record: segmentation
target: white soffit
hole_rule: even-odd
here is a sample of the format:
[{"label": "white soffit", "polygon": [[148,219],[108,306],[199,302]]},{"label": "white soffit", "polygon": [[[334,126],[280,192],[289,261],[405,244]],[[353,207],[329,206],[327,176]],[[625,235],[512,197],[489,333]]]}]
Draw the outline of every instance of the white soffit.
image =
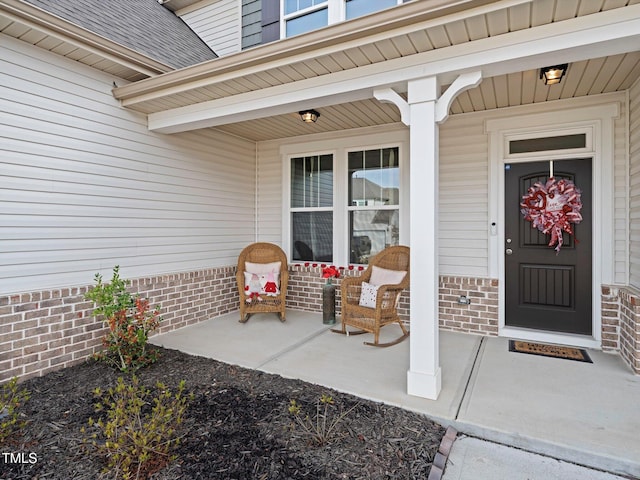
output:
[{"label": "white soffit", "polygon": [[[615,60],[610,64],[637,70],[638,58],[633,49],[640,45],[640,4],[624,8],[624,12],[614,10],[549,24],[492,37],[487,37],[474,41],[329,73],[284,84],[268,85],[262,88],[172,108],[165,104],[164,110],[149,114],[149,129],[165,133],[217,126],[292,112],[302,108],[326,106],[371,98],[373,89],[381,87],[394,87],[402,91],[409,80],[437,74],[444,82],[453,81],[458,74],[480,69],[487,78],[499,76],[507,77],[521,72],[534,71],[541,66],[561,63],[588,62],[594,55],[598,57],[615,56]],[[453,104],[454,111],[461,108],[460,101]]]}]

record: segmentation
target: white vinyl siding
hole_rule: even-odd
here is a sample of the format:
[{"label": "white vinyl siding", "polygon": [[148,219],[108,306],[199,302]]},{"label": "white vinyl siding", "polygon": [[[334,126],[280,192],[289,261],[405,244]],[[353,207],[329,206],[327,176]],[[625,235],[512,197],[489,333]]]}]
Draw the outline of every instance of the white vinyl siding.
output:
[{"label": "white vinyl siding", "polygon": [[484,130],[484,118],[479,115],[460,115],[451,117],[440,127],[439,202],[439,241],[440,275],[488,276],[488,138]]},{"label": "white vinyl siding", "polygon": [[613,163],[614,171],[613,175],[614,187],[613,197],[614,217],[614,250],[613,254],[614,262],[614,283],[619,284],[627,284],[629,276],[629,219],[628,211],[629,205],[629,168],[628,159],[627,112],[626,102],[620,101],[620,116],[614,120],[614,158]]},{"label": "white vinyl siding", "polygon": [[122,109],[111,93],[113,82],[122,83],[118,79],[3,35],[0,61],[2,65],[0,137],[3,151],[0,160],[0,291],[6,293],[91,283],[95,271],[109,272],[114,265],[121,264],[123,275],[131,277],[231,265],[235,264],[241,247],[255,240],[255,144],[211,130],[205,130],[170,136],[148,132],[145,117]]},{"label": "white vinyl siding", "polygon": [[260,241],[271,242],[283,246],[282,240],[283,216],[288,215],[283,208],[283,187],[282,182],[284,165],[280,158],[278,142],[263,142],[258,145],[258,158],[256,190],[257,194],[257,203],[256,207],[258,219],[257,234]]},{"label": "white vinyl siding", "polygon": [[181,17],[198,36],[220,57],[241,51],[241,18],[240,5],[237,0],[219,0],[207,6],[186,14]]},{"label": "white vinyl siding", "polygon": [[629,283],[636,288],[640,288],[640,80],[637,80],[629,91],[629,141],[630,185],[629,224],[630,234],[630,278]]},{"label": "white vinyl siding", "polygon": [[[483,277],[489,277],[489,138],[485,130],[485,122],[489,119],[509,115],[505,108],[496,110],[451,116],[440,128],[439,201],[439,266],[441,275]],[[282,208],[282,185],[282,159],[278,152],[281,146],[293,143],[301,143],[320,150],[350,143],[348,131],[330,136],[312,136],[282,141],[263,142],[258,144],[259,170],[258,225],[259,237],[267,240],[286,243],[282,237],[281,221],[287,214]],[[624,283],[627,273],[627,220],[626,156],[624,146],[626,142],[626,122],[623,107],[620,117],[615,120],[614,145],[614,160],[607,159],[606,163],[614,168],[613,176],[615,187],[614,198],[606,201],[611,206],[615,224],[614,257],[616,282]],[[636,220],[640,215],[640,163],[638,152],[640,113],[635,111],[632,135],[635,135],[635,179],[635,194],[634,201]],[[582,105],[595,105],[624,100],[624,94],[609,95],[580,100]],[[636,278],[640,284],[640,229],[635,229],[635,258]],[[532,109],[537,113],[565,108],[563,104],[554,102],[548,105],[537,105]],[[368,129],[356,131],[351,143],[362,146],[362,140]],[[640,109],[640,102],[636,91],[635,106]],[[395,124],[389,131],[398,130]],[[404,135],[408,136],[408,129],[404,129]],[[517,111],[524,112],[521,106]]]}]

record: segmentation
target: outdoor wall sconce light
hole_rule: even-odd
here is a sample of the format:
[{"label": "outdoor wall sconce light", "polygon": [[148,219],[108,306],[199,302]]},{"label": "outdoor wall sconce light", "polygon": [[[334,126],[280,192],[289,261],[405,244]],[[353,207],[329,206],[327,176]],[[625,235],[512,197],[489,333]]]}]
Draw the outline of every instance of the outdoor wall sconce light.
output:
[{"label": "outdoor wall sconce light", "polygon": [[303,122],[308,123],[315,123],[320,115],[320,113],[312,109],[311,110],[307,110],[301,111],[299,113]]},{"label": "outdoor wall sconce light", "polygon": [[566,72],[568,67],[568,63],[560,65],[545,67],[540,70],[540,79],[543,79],[545,85],[551,85],[559,83]]}]

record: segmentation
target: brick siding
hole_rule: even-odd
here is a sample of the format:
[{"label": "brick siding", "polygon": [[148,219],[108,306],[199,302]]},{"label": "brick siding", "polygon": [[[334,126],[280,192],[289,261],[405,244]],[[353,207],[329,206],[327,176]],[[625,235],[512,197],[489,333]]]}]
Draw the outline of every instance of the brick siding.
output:
[{"label": "brick siding", "polygon": [[620,313],[619,290],[608,286],[601,286],[601,307],[602,329],[602,349],[608,351],[619,351],[620,347],[619,339],[620,339],[619,319]]},{"label": "brick siding", "polygon": [[640,292],[626,288],[622,288],[619,293],[620,303],[620,330],[619,339],[620,345],[619,350],[622,357],[631,367],[636,374],[640,374]]},{"label": "brick siding", "polygon": [[[102,323],[92,316],[93,303],[84,300],[84,295],[92,285],[55,289],[4,296],[0,296],[0,383],[16,376],[25,379],[79,363],[101,349],[105,330]],[[131,283],[131,291],[149,299],[152,306],[160,305],[162,320],[158,333],[163,333],[239,310],[235,270],[233,266],[133,279]],[[498,335],[498,283],[497,279],[441,276],[439,288],[440,327],[447,330],[494,336]],[[601,299],[602,311],[602,350],[617,351],[636,373],[640,375],[640,292],[628,288],[603,286]],[[289,287],[287,293],[287,308],[315,312],[322,311],[322,285],[326,282],[321,276],[321,265],[292,264],[290,268]],[[405,291],[400,298],[399,311],[401,318],[409,323],[410,291]],[[340,313],[340,279],[333,279],[336,289],[336,313]],[[359,276],[361,272],[356,269],[341,269],[341,276]],[[470,299],[470,304],[458,304],[461,294]]]},{"label": "brick siding", "polygon": [[[439,301],[440,328],[447,330],[491,336],[498,336],[498,279],[440,276]],[[457,303],[461,296],[465,296],[471,303],[465,304]]]},{"label": "brick siding", "polygon": [[[0,383],[16,376],[24,379],[40,375],[81,362],[102,348],[102,340],[106,332],[103,324],[92,316],[93,303],[84,299],[84,295],[92,285],[78,287],[57,289],[4,296],[0,296]],[[163,333],[239,309],[234,266],[221,268],[135,279],[131,283],[131,291],[149,299],[152,306],[160,305],[162,321],[158,333]]]}]

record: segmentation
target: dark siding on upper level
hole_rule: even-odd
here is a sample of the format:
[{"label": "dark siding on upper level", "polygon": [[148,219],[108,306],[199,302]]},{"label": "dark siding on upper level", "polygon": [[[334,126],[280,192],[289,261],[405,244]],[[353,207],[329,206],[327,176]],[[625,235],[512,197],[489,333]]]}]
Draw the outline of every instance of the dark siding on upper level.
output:
[{"label": "dark siding on upper level", "polygon": [[261,12],[262,0],[242,0],[242,50],[262,43],[262,17]]}]

